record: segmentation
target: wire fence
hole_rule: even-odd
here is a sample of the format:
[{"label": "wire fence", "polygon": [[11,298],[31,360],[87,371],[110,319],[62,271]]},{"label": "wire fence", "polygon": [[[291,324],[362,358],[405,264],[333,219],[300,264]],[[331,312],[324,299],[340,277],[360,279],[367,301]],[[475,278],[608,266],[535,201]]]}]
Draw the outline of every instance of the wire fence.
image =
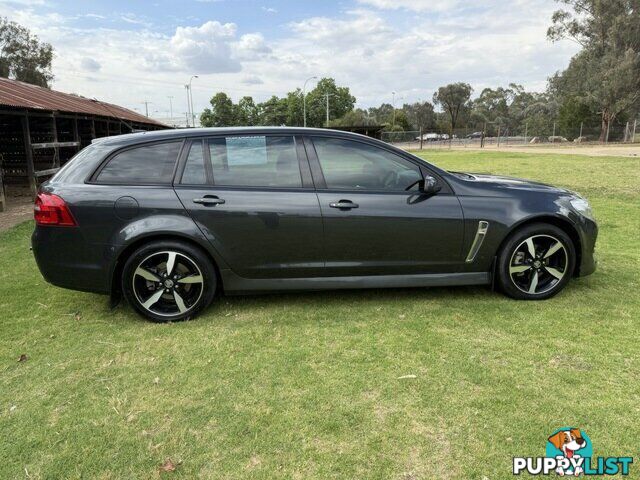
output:
[{"label": "wire fence", "polygon": [[627,143],[640,142],[640,120],[635,120],[622,124],[611,124],[604,132],[601,126],[587,126],[583,124],[572,126],[560,126],[556,123],[543,127],[530,126],[526,123],[516,133],[499,125],[483,125],[476,129],[467,127],[455,129],[453,133],[437,129],[430,130],[396,131],[382,132],[382,140],[400,147],[410,149],[464,147],[476,148],[544,144],[562,144]]}]

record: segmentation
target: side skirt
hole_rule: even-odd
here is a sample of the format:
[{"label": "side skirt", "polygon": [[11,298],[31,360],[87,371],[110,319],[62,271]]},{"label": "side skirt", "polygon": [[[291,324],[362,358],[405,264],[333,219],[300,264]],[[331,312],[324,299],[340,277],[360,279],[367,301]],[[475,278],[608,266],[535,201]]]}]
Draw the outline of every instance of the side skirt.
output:
[{"label": "side skirt", "polygon": [[383,288],[434,287],[473,285],[491,285],[491,272],[454,273],[434,274],[391,275],[365,276],[331,277],[256,279],[249,279],[238,276],[230,270],[221,270],[224,291],[228,294],[237,294],[294,291],[323,290],[352,289]]}]

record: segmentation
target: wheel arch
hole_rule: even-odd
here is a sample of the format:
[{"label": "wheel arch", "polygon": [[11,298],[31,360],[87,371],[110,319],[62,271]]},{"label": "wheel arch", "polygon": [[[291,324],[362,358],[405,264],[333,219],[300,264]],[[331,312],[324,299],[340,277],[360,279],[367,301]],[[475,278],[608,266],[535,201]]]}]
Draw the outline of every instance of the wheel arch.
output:
[{"label": "wheel arch", "polygon": [[498,247],[496,255],[500,253],[508,240],[514,233],[522,228],[532,224],[541,223],[545,223],[553,225],[563,230],[570,238],[575,249],[576,255],[574,270],[571,276],[577,276],[581,264],[582,254],[582,245],[578,231],[571,221],[563,217],[552,215],[539,215],[527,218],[513,225],[509,230]]},{"label": "wheel arch", "polygon": [[200,250],[209,260],[213,266],[216,276],[218,290],[223,290],[222,278],[218,263],[210,251],[199,242],[188,236],[177,233],[168,234],[166,233],[159,233],[157,234],[151,234],[140,237],[131,242],[119,252],[113,266],[111,276],[111,296],[117,298],[121,296],[120,278],[126,261],[132,253],[144,244],[157,241],[176,241],[188,244]]}]

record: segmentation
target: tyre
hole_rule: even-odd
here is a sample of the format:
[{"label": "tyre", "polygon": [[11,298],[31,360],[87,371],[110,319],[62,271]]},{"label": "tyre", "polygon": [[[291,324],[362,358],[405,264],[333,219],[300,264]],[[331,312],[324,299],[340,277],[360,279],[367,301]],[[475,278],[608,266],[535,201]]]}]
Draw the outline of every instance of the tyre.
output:
[{"label": "tyre", "polygon": [[540,300],[549,298],[560,292],[566,285],[572,276],[576,260],[575,248],[569,236],[561,229],[553,225],[540,223],[526,226],[513,233],[508,239],[499,254],[496,273],[498,284],[505,294],[515,299]]},{"label": "tyre", "polygon": [[131,254],[124,265],[122,277],[122,291],[129,304],[140,314],[151,321],[158,322],[180,321],[195,317],[199,312],[211,303],[216,292],[217,280],[215,269],[211,261],[203,251],[187,243],[176,241],[154,241],[142,246]]}]

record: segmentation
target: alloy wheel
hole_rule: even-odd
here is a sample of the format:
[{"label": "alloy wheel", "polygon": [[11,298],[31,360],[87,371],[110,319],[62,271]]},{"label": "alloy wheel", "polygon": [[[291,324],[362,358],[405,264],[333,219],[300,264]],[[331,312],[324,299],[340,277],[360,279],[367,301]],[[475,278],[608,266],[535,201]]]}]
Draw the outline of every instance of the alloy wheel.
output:
[{"label": "alloy wheel", "polygon": [[204,278],[201,271],[195,262],[185,254],[175,251],[160,251],[150,255],[141,262],[133,272],[132,281],[133,291],[138,302],[146,310],[156,315],[169,317],[184,314],[194,307],[198,302],[204,290]]},{"label": "alloy wheel", "polygon": [[566,248],[560,240],[550,235],[532,235],[518,245],[510,259],[509,266],[509,275],[512,282],[519,290],[530,295],[539,295],[549,292],[558,285],[568,272],[569,258]]}]

